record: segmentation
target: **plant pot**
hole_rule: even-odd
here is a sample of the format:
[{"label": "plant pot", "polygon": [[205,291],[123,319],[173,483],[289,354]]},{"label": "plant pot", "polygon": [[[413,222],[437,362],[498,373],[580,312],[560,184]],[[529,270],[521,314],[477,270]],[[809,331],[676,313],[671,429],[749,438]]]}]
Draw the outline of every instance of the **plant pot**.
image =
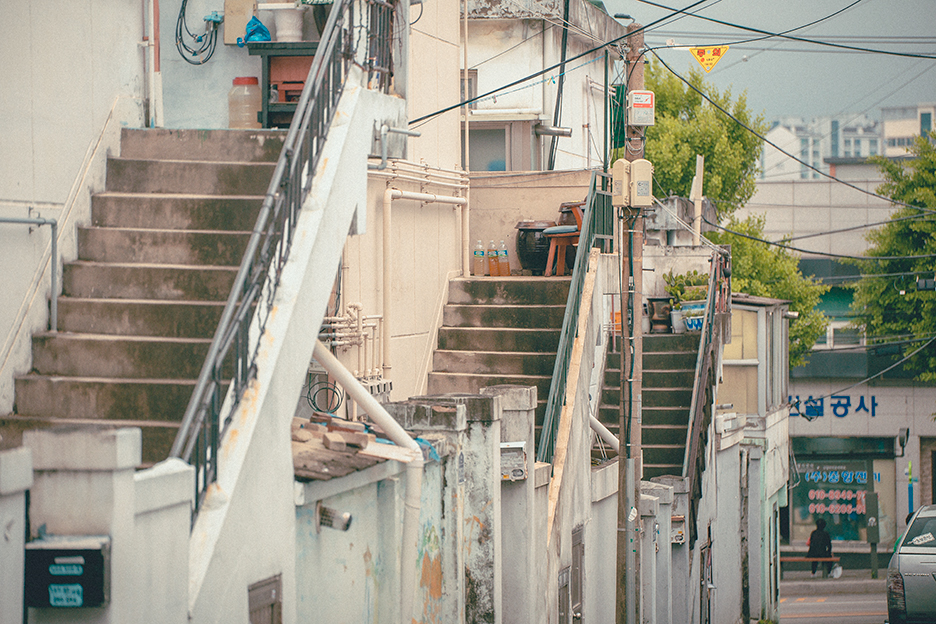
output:
[{"label": "plant pot", "polygon": [[680,334],[686,332],[686,327],[682,310],[671,310],[670,314],[673,333]]}]

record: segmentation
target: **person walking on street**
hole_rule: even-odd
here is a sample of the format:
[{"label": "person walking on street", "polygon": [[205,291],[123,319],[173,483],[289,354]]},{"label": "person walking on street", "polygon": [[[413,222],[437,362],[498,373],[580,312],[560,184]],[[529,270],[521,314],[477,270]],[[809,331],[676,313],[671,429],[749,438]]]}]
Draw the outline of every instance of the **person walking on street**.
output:
[{"label": "person walking on street", "polygon": [[[825,520],[820,518],[816,523],[816,528],[811,534],[807,543],[809,548],[807,557],[819,557],[824,558],[832,556],[832,550],[831,539],[829,535],[825,530],[826,524]],[[819,562],[813,561],[811,564],[812,575],[815,576]],[[830,573],[834,564],[830,561],[824,563],[826,567],[826,574]]]}]

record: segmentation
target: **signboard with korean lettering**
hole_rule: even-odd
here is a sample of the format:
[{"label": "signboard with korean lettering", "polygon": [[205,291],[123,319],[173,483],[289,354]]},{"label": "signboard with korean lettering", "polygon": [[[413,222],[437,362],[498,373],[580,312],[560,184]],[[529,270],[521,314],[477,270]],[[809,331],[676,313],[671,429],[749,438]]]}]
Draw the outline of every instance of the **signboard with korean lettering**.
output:
[{"label": "signboard with korean lettering", "polygon": [[821,417],[832,416],[839,418],[844,418],[848,416],[863,416],[873,418],[877,416],[878,401],[875,395],[866,396],[860,395],[834,394],[830,396],[820,396],[815,398],[811,395],[792,395],[788,396],[791,417],[801,416],[810,420]]},{"label": "signboard with korean lettering", "polygon": [[816,520],[823,518],[827,524],[826,529],[833,540],[854,540],[863,539],[859,532],[867,526],[867,493],[872,492],[875,478],[872,461],[868,459],[855,460],[823,460],[798,462],[799,484],[792,489],[793,521],[798,527],[798,535],[806,535],[814,528]]}]

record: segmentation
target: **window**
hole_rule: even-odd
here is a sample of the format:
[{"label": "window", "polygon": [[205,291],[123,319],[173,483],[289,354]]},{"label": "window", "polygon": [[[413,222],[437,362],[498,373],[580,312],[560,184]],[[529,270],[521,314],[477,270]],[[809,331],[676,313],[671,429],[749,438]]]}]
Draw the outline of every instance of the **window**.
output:
[{"label": "window", "polygon": [[932,128],[932,113],[928,112],[920,112],[920,134],[925,136]]},{"label": "window", "polygon": [[534,125],[538,120],[531,119],[525,120],[497,121],[493,120],[471,121],[469,127],[469,165],[471,171],[525,171],[538,170],[540,165],[540,137],[535,134]]},{"label": "window", "polygon": [[813,349],[820,350],[865,345],[865,340],[862,330],[850,326],[849,321],[830,321],[825,335],[817,339]]},{"label": "window", "polygon": [[571,611],[573,622],[582,622],[582,607],[584,592],[583,584],[584,578],[584,546],[583,541],[584,527],[579,527],[572,531],[572,550],[571,583],[570,593],[571,595]]},{"label": "window", "polygon": [[873,156],[878,154],[878,143],[877,139],[869,139],[868,145],[869,147],[869,155]]}]

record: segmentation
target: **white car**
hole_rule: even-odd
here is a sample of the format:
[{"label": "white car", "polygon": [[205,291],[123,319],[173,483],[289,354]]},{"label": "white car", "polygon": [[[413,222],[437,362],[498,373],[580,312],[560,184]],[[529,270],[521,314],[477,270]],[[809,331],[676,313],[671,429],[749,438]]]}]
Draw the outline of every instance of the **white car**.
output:
[{"label": "white car", "polygon": [[936,505],[929,505],[920,508],[912,518],[907,530],[901,539],[889,564],[887,578],[887,600],[889,624],[936,623]]}]

